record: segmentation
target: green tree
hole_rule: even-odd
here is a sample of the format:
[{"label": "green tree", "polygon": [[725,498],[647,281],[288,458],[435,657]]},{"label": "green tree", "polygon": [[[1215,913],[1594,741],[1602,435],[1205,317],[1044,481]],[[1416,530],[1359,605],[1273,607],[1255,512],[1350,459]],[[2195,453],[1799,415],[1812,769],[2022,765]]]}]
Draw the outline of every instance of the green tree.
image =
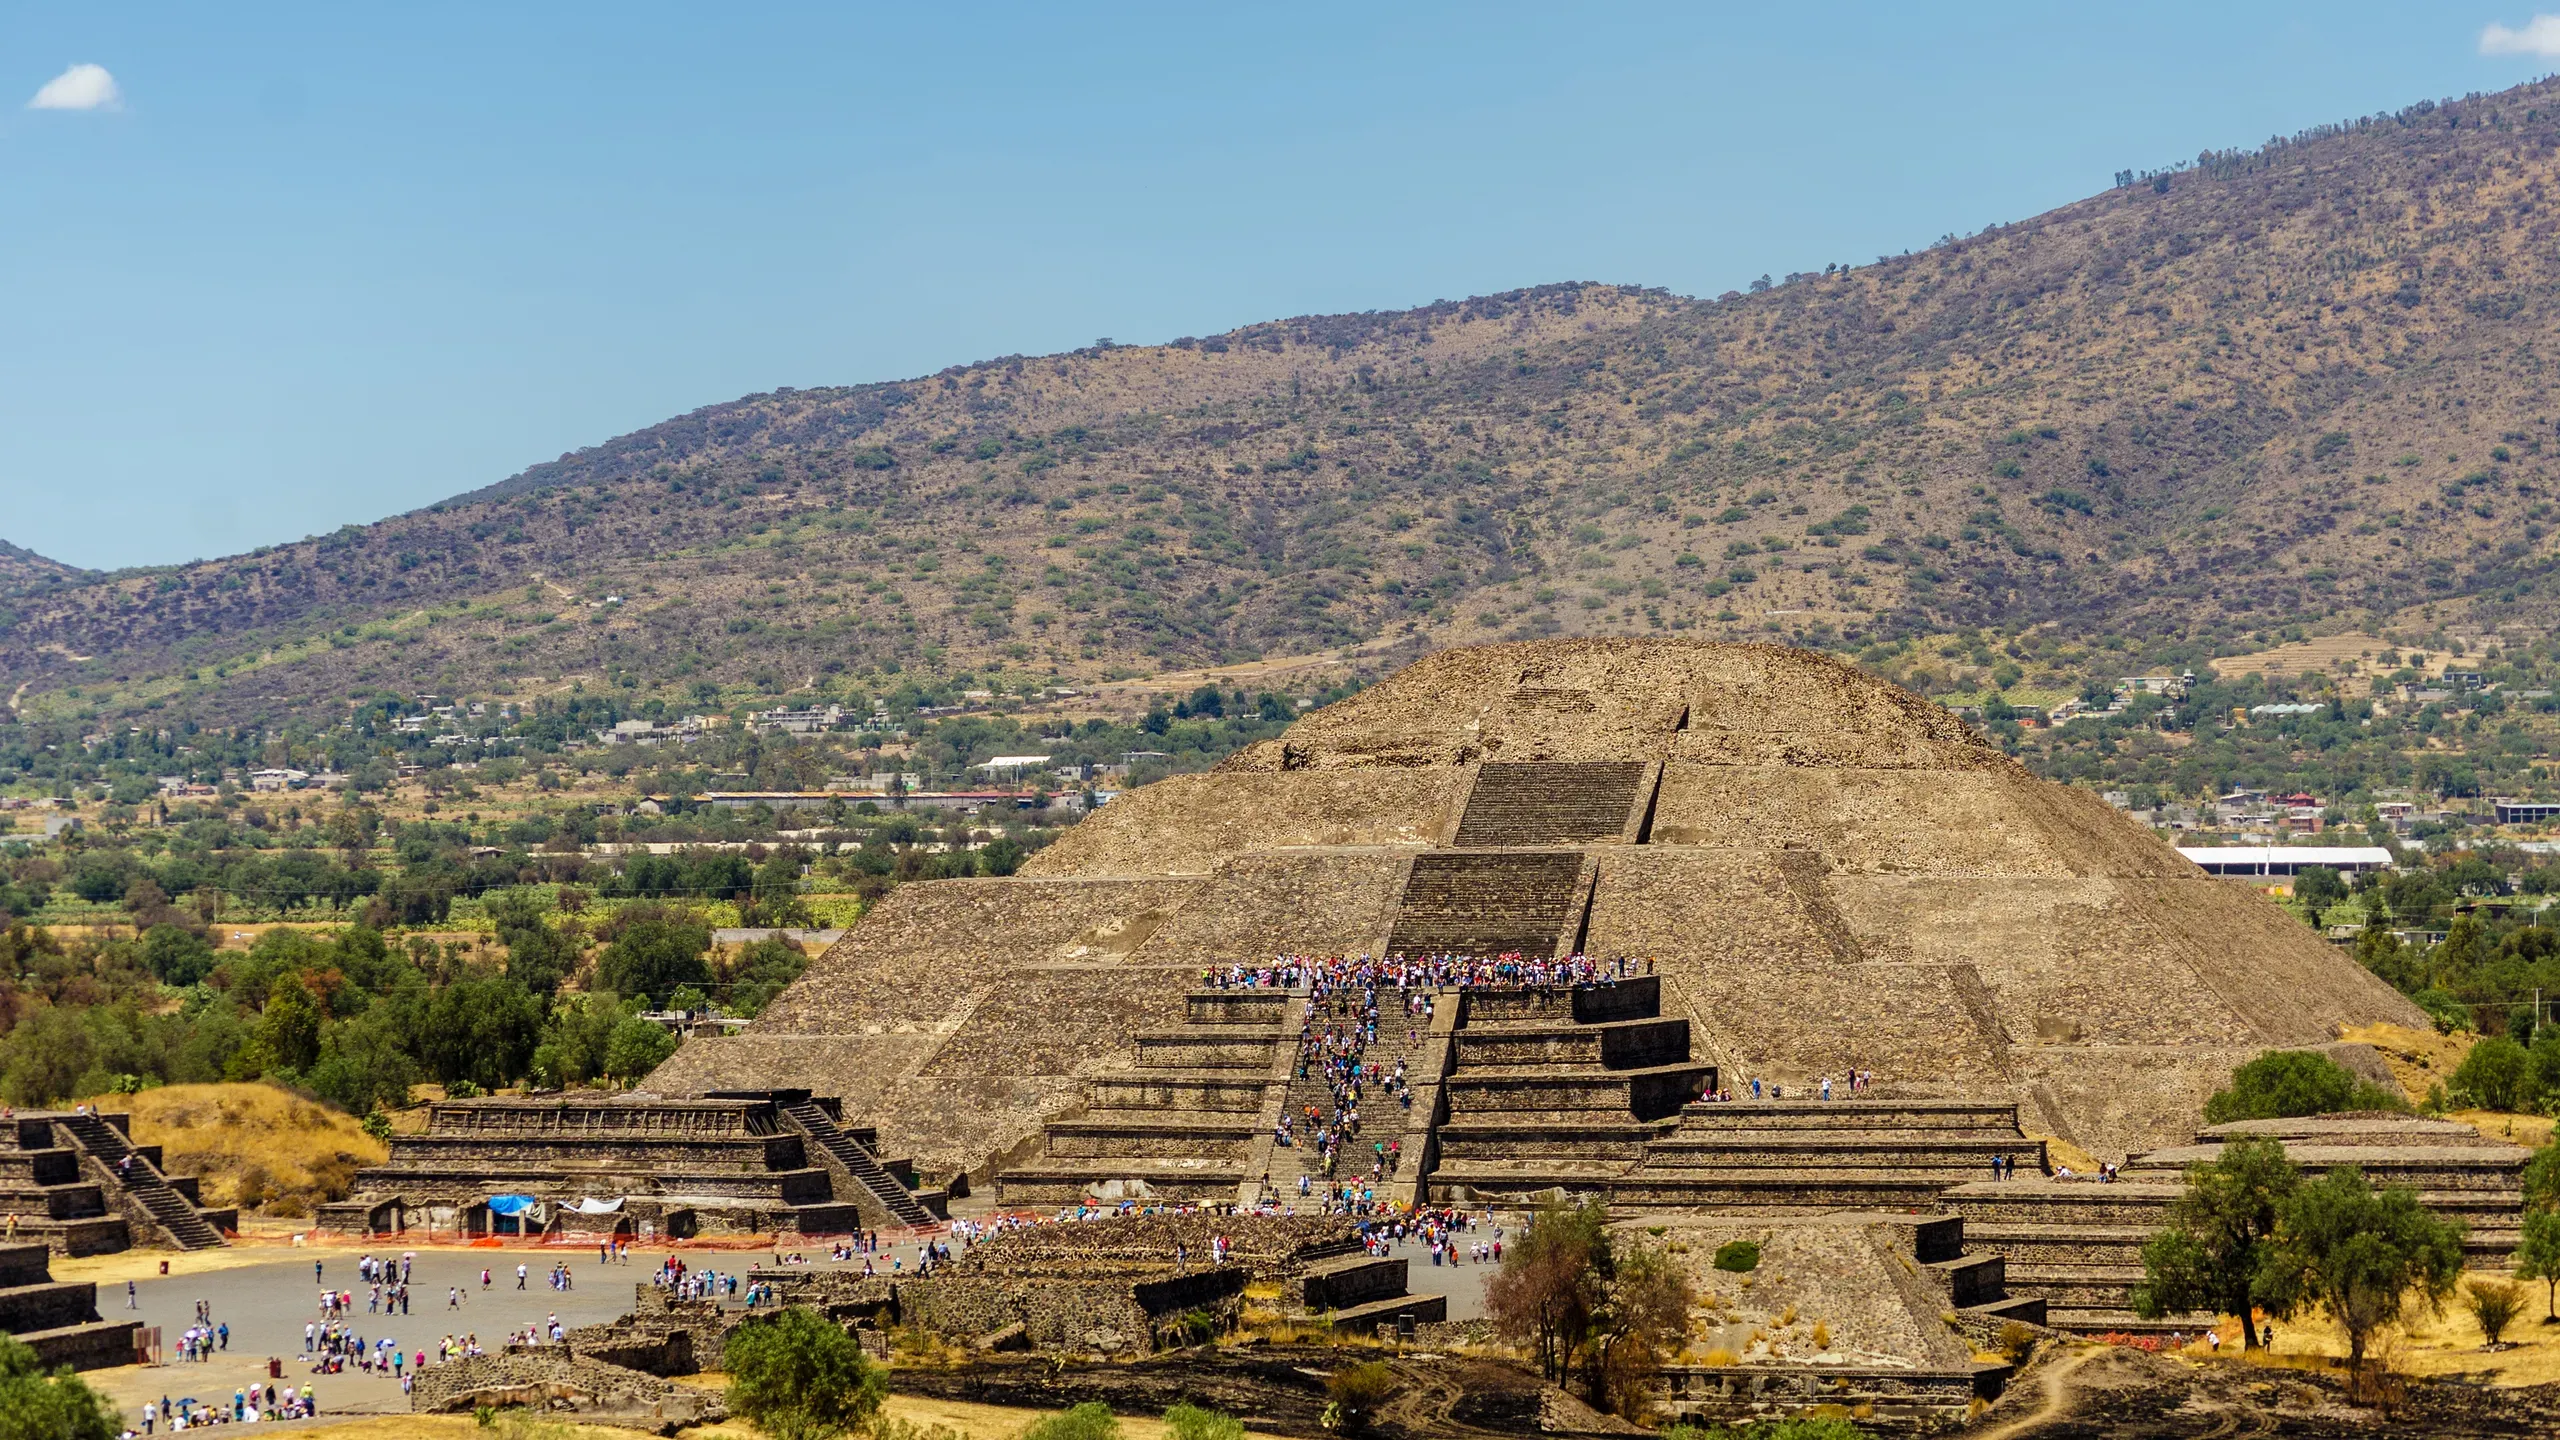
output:
[{"label": "green tree", "polygon": [[844,1329],[806,1307],[792,1306],[733,1331],[723,1349],[730,1380],[726,1395],[729,1411],[749,1420],[776,1440],[826,1440],[859,1429],[877,1415],[886,1394],[885,1374],[865,1357],[859,1344]]},{"label": "green tree", "polygon": [[406,1108],[412,1088],[423,1077],[419,1067],[408,1051],[388,1007],[377,1007],[354,1019],[331,1024],[325,1032],[318,1060],[304,1077],[313,1092],[358,1116],[380,1109]]},{"label": "green tree", "polygon": [[2522,1239],[2515,1256],[2515,1272],[2520,1279],[2540,1279],[2546,1283],[2546,1323],[2560,1323],[2560,1212],[2544,1210],[2529,1213],[2524,1217]]},{"label": "green tree", "polygon": [[258,1025],[256,1039],[271,1067],[299,1074],[309,1069],[320,1055],[322,1019],[318,1004],[298,976],[286,976],[272,988]]},{"label": "green tree", "polygon": [[0,1042],[0,1091],[12,1105],[36,1109],[71,1098],[78,1079],[89,1069],[95,1054],[95,1043],[77,1013],[65,1006],[42,1006],[20,1021]]},{"label": "green tree", "polygon": [[1486,1288],[1484,1306],[1502,1337],[1533,1351],[1542,1373],[1550,1382],[1561,1381],[1587,1337],[1602,1297],[1594,1258],[1606,1245],[1606,1203],[1595,1198],[1579,1206],[1552,1204],[1540,1208],[1527,1232],[1516,1237]]},{"label": "green tree", "polygon": [[2358,1169],[2341,1167],[2299,1188],[2283,1207],[2277,1240],[2262,1269],[2258,1298],[2272,1314],[2291,1315],[2308,1303],[2322,1306],[2348,1336],[2350,1370],[2361,1371],[2373,1334],[2396,1321],[2414,1304],[2440,1315],[2462,1268],[2461,1229],[2426,1212],[2413,1189],[2393,1186],[2376,1192]]},{"label": "green tree", "polygon": [[676,1036],[659,1023],[633,1016],[621,1021],[610,1034],[606,1048],[605,1073],[627,1084],[648,1073],[674,1053],[678,1044]]},{"label": "green tree", "polygon": [[508,950],[505,973],[534,993],[547,997],[556,992],[561,982],[576,970],[581,950],[575,938],[548,923],[543,905],[533,891],[508,891],[489,907],[499,938]]},{"label": "green tree", "polygon": [[203,939],[175,925],[159,925],[151,928],[144,938],[144,963],[162,983],[181,989],[207,978],[214,968],[214,951]]},{"label": "green tree", "polygon": [[2256,1327],[2250,1322],[2262,1271],[2276,1238],[2283,1206],[2299,1189],[2303,1178],[2278,1141],[2269,1138],[2245,1137],[2227,1142],[2219,1159],[2188,1166],[2185,1191],[2170,1205],[2167,1227],[2147,1241],[2141,1254],[2146,1278],[2133,1292],[2134,1310],[2147,1319],[2198,1310],[2242,1318],[2245,1348],[2257,1344]]},{"label": "green tree", "polygon": [[2318,927],[2322,913],[2347,899],[2348,891],[2335,869],[2316,865],[2302,868],[2295,878],[2293,890],[2295,898],[2304,906],[2311,925]]},{"label": "green tree", "polygon": [[2206,1120],[2218,1124],[2241,1120],[2285,1118],[2363,1110],[2407,1110],[2405,1099],[2360,1077],[2326,1055],[2308,1051],[2271,1051],[2258,1056],[2233,1070],[2231,1085],[2207,1099]]},{"label": "green tree", "polygon": [[461,978],[435,992],[428,1006],[417,1044],[419,1058],[439,1081],[469,1080],[486,1091],[508,1085],[525,1074],[540,1036],[544,1012],[543,1002],[518,981],[504,977],[480,976]]},{"label": "green tree", "polygon": [[617,932],[599,956],[598,983],[620,995],[665,997],[680,985],[708,985],[713,979],[704,957],[712,942],[709,929],[687,915],[654,906],[633,906],[619,917]]},{"label": "green tree", "polygon": [[81,1380],[67,1365],[47,1370],[33,1351],[12,1337],[0,1336],[0,1440],[113,1440],[123,1429],[118,1412],[104,1397]]},{"label": "green tree", "polygon": [[2475,1043],[2452,1077],[2453,1089],[2479,1107],[2497,1111],[2518,1111],[2526,1108],[2535,1100],[2532,1063],[2525,1048],[2507,1036],[2489,1036]]}]

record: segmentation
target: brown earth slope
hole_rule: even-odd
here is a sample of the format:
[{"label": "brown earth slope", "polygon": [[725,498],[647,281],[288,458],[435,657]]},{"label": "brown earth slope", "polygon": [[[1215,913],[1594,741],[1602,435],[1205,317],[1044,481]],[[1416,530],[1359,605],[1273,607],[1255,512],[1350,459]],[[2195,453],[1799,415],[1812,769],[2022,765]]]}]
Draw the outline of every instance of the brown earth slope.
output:
[{"label": "brown earth slope", "polygon": [[1094,668],[1295,652],[1408,629],[1437,644],[1510,635],[1697,629],[1814,634],[2052,619],[2075,633],[2217,632],[2461,594],[2487,617],[2537,607],[2548,564],[2555,410],[2543,353],[2555,317],[2560,81],[2308,133],[1907,256],[1709,301],[1605,285],[1557,285],[1400,312],[1277,321],[1206,339],[992,360],[905,382],[754,395],[607,442],[428,510],[243,557],[97,580],[17,602],[0,639],[0,687],[31,681],[30,714],[169,702],[209,712],[277,712],[371,685],[460,689],[619,677],[649,692],[710,680],[780,692],[888,661]]}]

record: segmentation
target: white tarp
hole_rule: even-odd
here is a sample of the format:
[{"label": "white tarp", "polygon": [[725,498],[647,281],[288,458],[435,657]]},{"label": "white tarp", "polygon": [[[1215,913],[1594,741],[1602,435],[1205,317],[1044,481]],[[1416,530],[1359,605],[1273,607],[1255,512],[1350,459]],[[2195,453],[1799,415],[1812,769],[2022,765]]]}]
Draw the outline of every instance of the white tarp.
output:
[{"label": "white tarp", "polygon": [[607,1201],[590,1198],[582,1198],[573,1205],[563,1207],[578,1214],[593,1215],[607,1214],[619,1211],[625,1203],[623,1197]]}]

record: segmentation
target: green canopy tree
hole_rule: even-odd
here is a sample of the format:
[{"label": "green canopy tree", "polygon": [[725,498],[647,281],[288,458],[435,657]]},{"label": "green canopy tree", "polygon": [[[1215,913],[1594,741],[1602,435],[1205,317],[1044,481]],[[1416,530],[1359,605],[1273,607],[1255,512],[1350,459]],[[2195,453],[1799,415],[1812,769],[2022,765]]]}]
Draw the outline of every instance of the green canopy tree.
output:
[{"label": "green canopy tree", "polygon": [[2540,1279],[2546,1283],[2546,1323],[2560,1323],[2560,1212],[2546,1210],[2529,1213],[2524,1218],[2521,1242],[2514,1258],[2515,1272],[2520,1279]]},{"label": "green canopy tree", "polygon": [[2342,1166],[2297,1190],[2284,1204],[2276,1243],[2265,1261],[2258,1293],[2269,1312],[2288,1316],[2309,1303],[2323,1307],[2348,1336],[2350,1370],[2361,1372],[2372,1335],[2417,1305],[2439,1315],[2462,1269],[2461,1230],[2422,1209],[2415,1191],[2401,1186],[2375,1191],[2359,1170]]},{"label": "green canopy tree", "polygon": [[2360,1077],[2330,1057],[2313,1051],[2281,1050],[2264,1053],[2234,1069],[2231,1084],[2208,1099],[2205,1113],[2209,1123],[2219,1124],[2242,1120],[2285,1118],[2363,1110],[2406,1110],[2404,1098]]},{"label": "green canopy tree", "polygon": [[123,1429],[117,1410],[65,1365],[48,1370],[31,1349],[14,1339],[0,1335],[0,1440],[113,1440]]},{"label": "green canopy tree", "polygon": [[724,1344],[724,1362],[731,1379],[725,1396],[731,1412],[749,1420],[776,1440],[828,1440],[861,1428],[878,1414],[886,1394],[886,1375],[863,1354],[860,1345],[839,1326],[806,1307],[793,1306],[738,1328]]},{"label": "green canopy tree", "polygon": [[2170,1206],[2168,1227],[2148,1240],[2142,1252],[2145,1280],[2133,1293],[2135,1312],[2149,1318],[2198,1310],[2241,1317],[2245,1349],[2260,1340],[2251,1319],[2266,1258],[2274,1246],[2284,1205],[2302,1187],[2301,1173],[2273,1138],[2248,1137],[2230,1140],[2217,1160],[2188,1167],[2185,1192]]}]

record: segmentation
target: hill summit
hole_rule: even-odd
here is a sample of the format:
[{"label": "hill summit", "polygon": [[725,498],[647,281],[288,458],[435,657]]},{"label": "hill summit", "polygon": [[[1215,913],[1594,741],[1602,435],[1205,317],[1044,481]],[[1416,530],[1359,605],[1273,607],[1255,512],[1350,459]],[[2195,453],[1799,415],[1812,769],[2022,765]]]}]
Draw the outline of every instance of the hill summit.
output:
[{"label": "hill summit", "polygon": [[[1252,1181],[1253,1120],[1170,1151],[1094,1149],[1072,1114],[1125,1111],[1140,1091],[1207,1109],[1265,1110],[1265,1086],[1295,1083],[1220,1022],[1234,1004],[1196,993],[1204,975],[1285,955],[1575,955],[1634,962],[1647,990],[1595,1031],[1536,1032],[1541,1050],[1467,1056],[1509,1033],[1461,1021],[1451,1108],[1546,1111],[1565,1151],[1509,1143],[1500,1170],[1472,1174],[1454,1158],[1433,1189],[1517,1190],[1609,1173],[1610,1155],[1572,1151],[1577,1124],[1634,1143],[1703,1084],[1781,1086],[1797,1096],[1865,1069],[1897,1100],[2015,1107],[2027,1129],[2111,1157],[2182,1139],[2231,1066],[2271,1046],[2323,1046],[2350,1023],[2424,1023],[2407,1000],[2249,892],[2210,878],[2093,796],[2033,778],[1936,707],[1821,654],[1765,645],[1611,638],[1484,645],[1438,652],[1201,775],[1171,778],[1118,797],[1012,877],[901,886],[737,1038],[690,1040],[650,1083],[665,1092],[806,1085],[833,1094],[930,1167],[1008,1177],[1030,1197],[1123,1178],[1195,1195]],[[1589,1057],[1541,1080],[1529,1073],[1589,1044]]]}]

